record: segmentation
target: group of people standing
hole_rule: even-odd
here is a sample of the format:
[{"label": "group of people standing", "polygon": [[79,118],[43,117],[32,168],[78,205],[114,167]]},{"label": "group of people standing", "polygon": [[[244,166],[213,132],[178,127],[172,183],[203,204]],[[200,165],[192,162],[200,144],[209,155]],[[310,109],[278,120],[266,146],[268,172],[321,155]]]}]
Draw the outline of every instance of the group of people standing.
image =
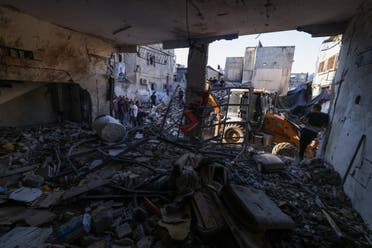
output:
[{"label": "group of people standing", "polygon": [[141,106],[138,100],[132,99],[127,98],[129,97],[119,96],[114,98],[113,103],[113,107],[114,117],[120,121],[120,123],[130,125],[134,127],[140,125],[142,125],[143,121],[143,117],[145,116],[145,112],[143,111],[142,110]]},{"label": "group of people standing", "polygon": [[225,82],[221,77],[221,80],[218,80],[215,76],[214,78],[210,77],[208,81],[211,83],[212,87],[224,87],[225,83]]}]

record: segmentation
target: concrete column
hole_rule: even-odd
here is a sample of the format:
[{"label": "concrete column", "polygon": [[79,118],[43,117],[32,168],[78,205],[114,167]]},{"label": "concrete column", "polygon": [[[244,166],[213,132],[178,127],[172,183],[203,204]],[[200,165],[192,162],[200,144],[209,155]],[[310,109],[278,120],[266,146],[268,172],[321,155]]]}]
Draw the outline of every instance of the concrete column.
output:
[{"label": "concrete column", "polygon": [[[371,46],[372,40],[372,1],[365,1],[363,5],[359,8],[348,25],[347,29],[343,36],[343,40],[339,58],[339,64],[333,87],[334,95],[331,105],[331,128],[324,156],[325,160],[335,168],[340,174],[341,178],[345,178],[344,185],[345,192],[350,198],[355,209],[359,212],[366,223],[372,228],[372,125],[372,50]],[[358,150],[358,145],[361,141],[361,144]]]},{"label": "concrete column", "polygon": [[209,43],[205,43],[199,42],[201,43],[195,43],[191,46],[189,50],[188,61],[187,78],[186,97],[186,104],[194,101],[200,101],[201,93],[205,90],[206,74],[206,67],[208,59],[208,49]]}]

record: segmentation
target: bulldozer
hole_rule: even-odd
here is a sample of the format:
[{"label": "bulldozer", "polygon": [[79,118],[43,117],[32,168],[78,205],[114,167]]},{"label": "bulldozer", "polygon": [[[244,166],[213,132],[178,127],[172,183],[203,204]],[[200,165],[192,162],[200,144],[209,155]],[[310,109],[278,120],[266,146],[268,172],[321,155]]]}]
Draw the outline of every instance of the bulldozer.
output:
[{"label": "bulldozer", "polygon": [[[271,94],[263,89],[255,89],[252,87],[243,87],[233,87],[217,89],[209,89],[208,94],[204,94],[204,98],[202,110],[195,119],[200,120],[194,126],[198,126],[202,128],[202,132],[203,140],[209,140],[229,145],[234,145],[246,143],[272,147],[272,153],[275,154],[295,157],[298,152],[300,144],[300,125],[291,121],[284,115],[276,112],[273,103],[275,96]],[[314,157],[318,143],[312,142],[305,151],[305,157],[310,158]],[[184,126],[180,128],[186,135],[189,130],[185,130]]]}]

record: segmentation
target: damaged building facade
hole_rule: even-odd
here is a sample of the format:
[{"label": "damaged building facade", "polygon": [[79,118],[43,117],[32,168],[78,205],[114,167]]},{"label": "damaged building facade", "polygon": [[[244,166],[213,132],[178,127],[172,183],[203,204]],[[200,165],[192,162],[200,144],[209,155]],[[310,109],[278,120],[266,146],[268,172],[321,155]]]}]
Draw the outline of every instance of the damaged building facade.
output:
[{"label": "damaged building facade", "polygon": [[342,41],[342,35],[336,35],[338,36],[333,36],[323,41],[321,47],[316,66],[316,71],[313,79],[312,86],[312,94],[313,98],[317,97],[328,98],[328,100],[321,102],[322,107],[322,111],[328,113],[330,108],[330,96],[332,92],[332,86],[335,82],[335,77],[338,65],[339,57]]},{"label": "damaged building facade", "polygon": [[224,80],[227,82],[241,83],[242,81],[242,76],[243,70],[242,70],[244,63],[244,58],[242,57],[227,57],[226,60],[224,71]]},{"label": "damaged building facade", "polygon": [[307,73],[291,73],[289,85],[288,89],[290,90],[294,89],[300,85],[305,84],[307,83],[309,78],[309,74]]},{"label": "damaged building facade", "polygon": [[0,52],[0,126],[9,126],[26,125],[53,122],[60,120],[84,121],[88,122],[97,115],[109,113],[110,107],[108,94],[109,90],[107,61],[110,55],[115,51],[112,42],[77,32],[52,24],[12,9],[0,6]]},{"label": "damaged building facade", "polygon": [[[115,87],[115,94],[126,96],[133,99],[136,98],[141,101],[145,101],[149,99],[150,95],[154,92],[170,94],[175,89],[174,82],[176,67],[174,49],[163,49],[161,44],[152,44],[154,45],[138,46],[135,53],[120,53],[115,55],[115,66],[116,70]],[[123,73],[122,77],[120,73]]]},{"label": "damaged building facade", "polygon": [[339,36],[334,36],[329,38],[322,42],[321,48],[316,66],[316,72],[314,76],[312,85],[313,91],[313,97],[319,95],[324,88],[329,88],[333,84],[338,65],[339,56],[341,45],[342,35],[337,35]]},{"label": "damaged building facade", "polygon": [[294,46],[272,47],[267,47],[259,46],[257,47],[248,47],[246,48],[244,57],[230,57],[226,58],[225,73],[225,81],[230,82],[251,83],[253,87],[266,90],[270,92],[275,92],[281,95],[286,95],[289,83],[295,48]]}]

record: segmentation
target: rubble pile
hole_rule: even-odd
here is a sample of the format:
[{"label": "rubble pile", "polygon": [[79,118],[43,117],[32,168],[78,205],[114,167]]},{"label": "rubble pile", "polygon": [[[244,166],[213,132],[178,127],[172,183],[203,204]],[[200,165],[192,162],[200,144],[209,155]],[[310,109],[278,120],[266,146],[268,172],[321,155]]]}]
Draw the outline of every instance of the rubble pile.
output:
[{"label": "rubble pile", "polygon": [[160,130],[162,133],[176,137],[182,137],[182,133],[178,131],[183,115],[184,108],[183,101],[179,99],[178,94],[179,90],[185,90],[178,86],[177,86],[172,95],[168,97],[168,96],[164,97],[157,106],[154,107],[150,112],[147,124]]},{"label": "rubble pile", "polygon": [[67,122],[63,124],[32,128],[5,128],[0,130],[0,247],[140,247],[332,247],[367,247],[369,243],[367,230],[362,221],[352,208],[342,189],[341,181],[335,172],[327,168],[318,160],[298,167],[289,163],[272,166],[258,165],[257,159],[252,159],[252,153],[235,151],[202,147],[162,135],[166,130],[161,130],[157,121],[152,127],[149,122],[145,127],[138,127],[128,130],[124,140],[112,143],[101,140],[96,133],[77,124]]},{"label": "rubble pile", "polygon": [[299,165],[295,164],[292,160],[286,157],[281,157],[286,163],[285,168],[276,173],[260,173],[256,166],[247,166],[247,163],[256,164],[252,159],[247,158],[247,162],[239,162],[236,166],[241,179],[241,183],[251,185],[256,188],[265,191],[277,204],[283,211],[294,219],[296,224],[289,242],[284,247],[302,247],[305,243],[307,247],[368,247],[372,245],[367,227],[363,222],[361,218],[353,209],[351,203],[343,191],[342,181],[338,173],[324,165],[322,160],[318,159],[309,160]]}]

